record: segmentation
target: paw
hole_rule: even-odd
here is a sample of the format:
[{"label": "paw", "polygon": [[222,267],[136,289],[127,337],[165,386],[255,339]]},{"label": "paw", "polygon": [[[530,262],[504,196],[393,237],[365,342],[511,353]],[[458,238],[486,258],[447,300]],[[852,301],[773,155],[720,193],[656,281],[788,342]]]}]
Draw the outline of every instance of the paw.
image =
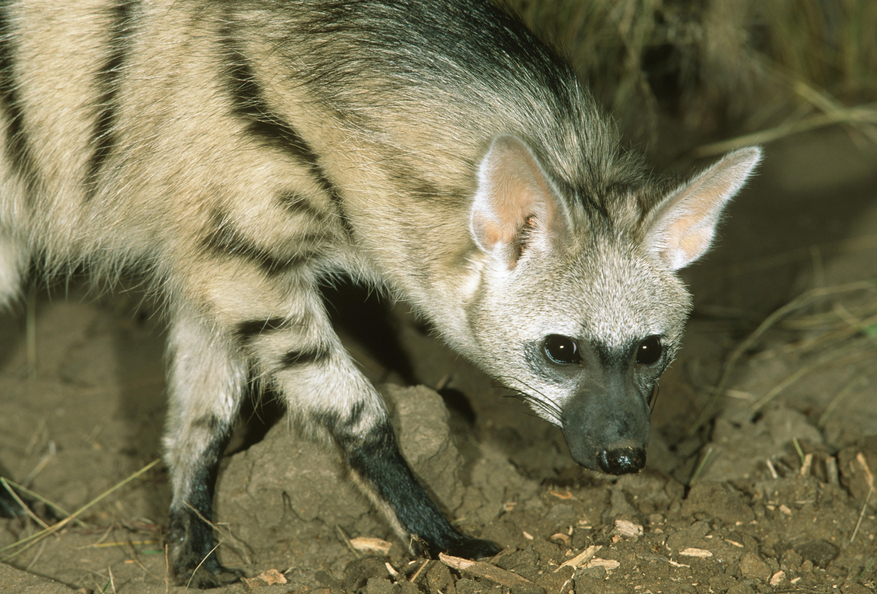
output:
[{"label": "paw", "polygon": [[474,560],[482,558],[492,557],[499,553],[503,548],[490,541],[474,538],[463,535],[460,535],[439,549],[431,548],[430,552],[434,557],[440,552],[453,556]]},{"label": "paw", "polygon": [[[176,583],[181,586],[202,589],[214,588],[240,581],[243,576],[241,572],[224,567],[217,560],[211,526],[190,510],[176,510],[172,508],[170,518],[168,539],[170,568]],[[205,512],[209,514],[209,509]]]},{"label": "paw", "polygon": [[239,582],[243,576],[242,572],[230,569],[223,566],[216,562],[210,563],[206,562],[196,569],[177,568],[174,573],[177,584],[181,586],[199,589],[206,589],[215,588],[234,583]]}]

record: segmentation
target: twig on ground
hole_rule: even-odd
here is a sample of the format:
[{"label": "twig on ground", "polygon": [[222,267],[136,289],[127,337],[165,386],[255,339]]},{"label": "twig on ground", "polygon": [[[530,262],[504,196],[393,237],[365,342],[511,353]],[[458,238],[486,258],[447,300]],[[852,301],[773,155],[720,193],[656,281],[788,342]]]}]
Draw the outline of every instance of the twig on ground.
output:
[{"label": "twig on ground", "polygon": [[866,512],[870,498],[875,489],[874,480],[874,476],[870,469],[862,452],[858,452],[856,458],[857,462],[861,465],[866,475],[866,481],[869,487],[857,524],[851,537],[850,543],[852,543],[856,537]]},{"label": "twig on ground", "polygon": [[424,561],[417,570],[414,574],[408,581],[412,583],[416,583],[416,582],[420,576],[431,563],[431,559],[425,559]]},{"label": "twig on ground", "polygon": [[778,479],[779,477],[774,466],[770,459],[766,460],[766,464],[771,474],[773,479]]},{"label": "twig on ground", "polygon": [[827,456],[825,460],[825,464],[827,477],[827,481],[829,484],[838,485],[839,483],[839,476],[837,464],[837,459],[833,456]]},{"label": "twig on ground", "polygon": [[522,594],[544,594],[544,589],[523,577],[512,572],[484,562],[473,561],[440,553],[439,560],[452,569],[480,578],[485,579]]},{"label": "twig on ground", "polygon": [[578,555],[562,563],[554,572],[558,571],[565,566],[570,566],[576,569],[590,561],[594,556],[602,547],[602,545],[591,545]]}]

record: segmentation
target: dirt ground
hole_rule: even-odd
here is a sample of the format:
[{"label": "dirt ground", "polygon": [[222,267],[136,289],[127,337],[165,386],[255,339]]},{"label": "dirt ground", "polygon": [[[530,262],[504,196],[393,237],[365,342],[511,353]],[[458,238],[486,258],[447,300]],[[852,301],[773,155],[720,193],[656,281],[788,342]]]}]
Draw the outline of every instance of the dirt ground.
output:
[{"label": "dirt ground", "polygon": [[[872,493],[877,455],[877,149],[843,130],[827,129],[769,144],[761,173],[731,207],[719,244],[706,260],[683,273],[696,301],[683,352],[661,381],[646,472],[613,480],[591,476],[571,462],[562,435],[434,339],[402,308],[356,304],[360,295],[340,291],[330,297],[349,348],[390,402],[405,455],[430,491],[463,531],[499,542],[506,549],[487,564],[461,567],[450,561],[411,559],[377,512],[345,481],[336,453],[308,442],[271,406],[249,411],[223,465],[216,503],[221,560],[251,578],[222,592],[335,592],[468,594],[482,592],[608,594],[803,592],[857,594],[874,591],[877,580],[877,493]],[[63,287],[36,295],[34,335],[28,338],[24,308],[0,318],[0,460],[4,474],[72,513],[158,458],[165,406],[162,352],[165,329],[148,304],[138,309],[139,294],[123,292],[93,300],[75,286],[65,300]],[[178,591],[167,583],[163,542],[170,491],[166,469],[159,463],[86,509],[56,535],[8,547],[40,530],[33,520],[0,520],[0,592],[114,592],[129,594]],[[36,353],[36,366],[28,365],[28,349]],[[704,410],[710,420],[695,426]]]}]

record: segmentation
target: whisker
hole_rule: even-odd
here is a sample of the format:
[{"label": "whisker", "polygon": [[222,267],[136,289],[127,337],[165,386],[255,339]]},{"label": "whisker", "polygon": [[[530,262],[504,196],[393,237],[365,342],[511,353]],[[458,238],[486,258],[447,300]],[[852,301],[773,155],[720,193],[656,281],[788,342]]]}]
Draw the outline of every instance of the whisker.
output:
[{"label": "whisker", "polygon": [[537,394],[538,398],[527,392],[527,399],[535,399],[547,407],[555,411],[560,415],[562,413],[562,409],[556,403],[541,392],[524,382],[519,382],[523,385],[531,392]]},{"label": "whisker", "polygon": [[656,382],[653,388],[649,398],[649,402],[650,412],[653,412],[660,392],[660,385]]},{"label": "whisker", "polygon": [[518,384],[527,390],[527,391],[511,386],[507,388],[512,391],[508,396],[516,397],[528,403],[535,411],[543,413],[545,417],[556,422],[562,426],[563,422],[563,411],[559,406],[540,392],[525,382],[518,379],[514,379],[508,384]]},{"label": "whisker", "polygon": [[537,399],[530,398],[526,401],[535,409],[541,410],[550,418],[560,421],[559,416],[556,411],[552,409],[552,407],[547,406],[541,401]]},{"label": "whisker", "polygon": [[563,418],[563,414],[561,409],[552,403],[548,403],[543,400],[538,398],[528,397],[526,401],[533,406],[543,411],[558,422],[562,424]]}]

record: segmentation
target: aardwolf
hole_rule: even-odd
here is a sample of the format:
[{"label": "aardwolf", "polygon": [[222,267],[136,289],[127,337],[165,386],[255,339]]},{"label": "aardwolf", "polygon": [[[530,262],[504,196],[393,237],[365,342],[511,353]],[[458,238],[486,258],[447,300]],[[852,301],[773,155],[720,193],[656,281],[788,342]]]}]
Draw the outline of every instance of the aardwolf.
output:
[{"label": "aardwolf", "polygon": [[652,179],[640,156],[621,147],[617,132],[569,67],[514,19],[485,0],[150,0],[4,0],[0,9],[0,305],[13,301],[30,268],[54,277],[83,269],[110,281],[132,270],[161,298],[169,325],[168,367],[169,413],[164,445],[173,485],[169,535],[171,569],[179,582],[207,588],[240,577],[217,562],[209,524],[218,463],[243,397],[255,380],[279,394],[302,426],[336,444],[356,481],[386,515],[404,541],[432,555],[441,551],[472,558],[496,553],[496,545],[461,534],[438,512],[400,455],[384,402],[351,360],[331,327],[317,286],[341,273],[412,304],[449,344],[528,401],[539,415],[563,429],[572,457],[585,467],[612,474],[638,472],[645,464],[650,392],[677,350],[691,299],[675,273],[708,250],[721,212],[761,158],[758,148],[739,149],[684,184],[674,185]]}]

